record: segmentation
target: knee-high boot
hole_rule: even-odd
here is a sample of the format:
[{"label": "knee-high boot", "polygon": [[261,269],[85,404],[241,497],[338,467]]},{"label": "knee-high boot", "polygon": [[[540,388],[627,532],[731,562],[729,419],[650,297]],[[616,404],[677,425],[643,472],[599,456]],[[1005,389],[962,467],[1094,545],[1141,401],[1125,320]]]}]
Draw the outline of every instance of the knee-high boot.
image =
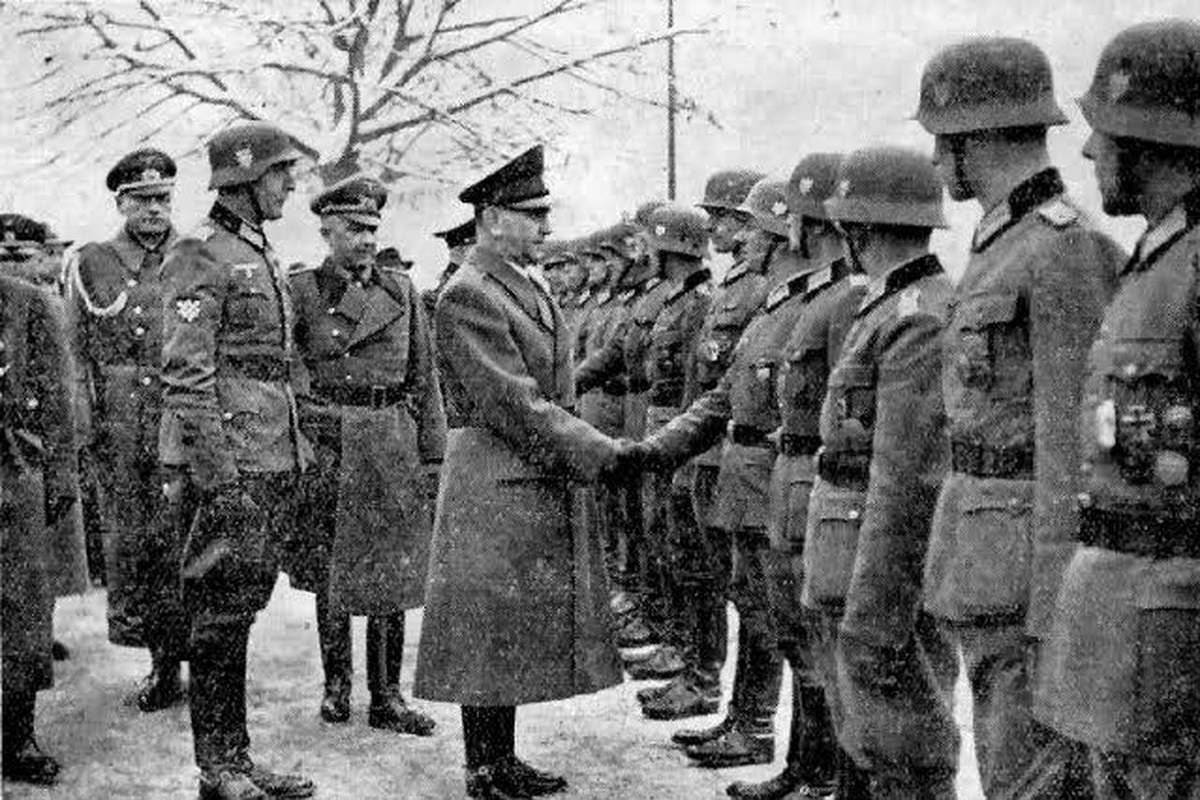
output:
[{"label": "knee-high boot", "polygon": [[350,619],[349,615],[332,613],[325,591],[318,591],[316,597],[316,615],[324,678],[324,694],[320,709],[320,717],[327,722],[338,723],[348,720],[350,715],[350,698],[352,679],[352,649]]},{"label": "knee-high boot", "polygon": [[432,735],[436,725],[430,717],[409,707],[400,691],[399,680],[403,654],[404,636],[404,615],[400,614],[368,616],[366,653],[367,659],[368,685],[371,696],[369,712],[369,724],[373,727],[421,736]]}]

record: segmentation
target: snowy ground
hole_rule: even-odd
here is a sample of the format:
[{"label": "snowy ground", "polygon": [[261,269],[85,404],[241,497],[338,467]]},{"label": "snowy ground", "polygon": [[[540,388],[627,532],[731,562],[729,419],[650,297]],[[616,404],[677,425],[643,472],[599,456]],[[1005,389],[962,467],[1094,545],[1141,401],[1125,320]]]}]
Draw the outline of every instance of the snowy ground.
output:
[{"label": "snowy ground", "polygon": [[[282,579],[272,602],[253,630],[250,659],[250,726],[256,760],[273,768],[301,772],[315,779],[321,800],[371,800],[375,798],[463,798],[461,735],[457,709],[449,705],[423,703],[440,725],[434,738],[418,739],[379,732],[366,726],[362,619],[356,620],[354,716],[348,725],[325,725],[317,717],[322,681],[310,595],[292,590]],[[144,652],[109,645],[105,639],[104,592],[95,592],[58,601],[56,635],[73,650],[71,660],[58,664],[56,687],[39,695],[37,729],[41,745],[64,763],[61,783],[49,791],[5,782],[4,798],[181,800],[197,796],[186,706],[146,716],[122,701],[148,665]],[[669,735],[680,723],[644,721],[633,694],[643,683],[628,683],[606,692],[565,702],[525,707],[518,712],[518,752],[535,765],[566,775],[571,782],[569,798],[637,798],[643,800],[674,798],[723,798],[725,786],[733,780],[766,778],[780,768],[787,739],[777,742],[777,764],[713,772],[690,767],[685,756],[669,744]],[[964,718],[964,756],[959,778],[959,795],[963,800],[982,798]],[[411,613],[403,685],[410,686],[421,614]],[[786,687],[776,731],[785,731],[790,705]],[[685,722],[708,724],[716,717]],[[959,685],[960,706],[966,687]]]}]

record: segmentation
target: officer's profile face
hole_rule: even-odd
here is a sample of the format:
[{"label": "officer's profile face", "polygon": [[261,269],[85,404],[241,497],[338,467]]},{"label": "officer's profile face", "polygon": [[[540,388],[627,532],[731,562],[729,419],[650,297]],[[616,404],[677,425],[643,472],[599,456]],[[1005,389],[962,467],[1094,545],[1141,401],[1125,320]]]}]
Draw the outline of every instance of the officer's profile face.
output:
[{"label": "officer's profile face", "polygon": [[338,215],[330,215],[323,220],[322,233],[330,249],[330,255],[334,260],[344,264],[357,265],[370,264],[375,258],[377,243],[377,226],[369,225]]},{"label": "officer's profile face", "polygon": [[975,193],[967,182],[965,163],[968,137],[958,134],[936,134],[932,162],[939,179],[946,188],[948,193],[953,200],[961,202],[972,199]]},{"label": "officer's profile face", "polygon": [[1104,212],[1113,216],[1131,215],[1139,212],[1137,182],[1132,166],[1133,158],[1115,138],[1098,131],[1093,131],[1081,151],[1085,158],[1091,161],[1100,193]]},{"label": "officer's profile face", "polygon": [[166,189],[152,191],[130,191],[120,194],[116,199],[117,210],[126,220],[127,228],[136,234],[153,236],[163,234],[169,229],[172,204],[172,193]]},{"label": "officer's profile face", "polygon": [[252,186],[263,220],[276,220],[282,217],[285,202],[295,188],[295,182],[292,174],[293,162],[284,162],[270,167]]},{"label": "officer's profile face", "polygon": [[727,253],[733,251],[743,240],[738,238],[739,234],[744,234],[748,226],[740,215],[726,210],[716,209],[710,213],[710,235],[714,251],[721,253]]},{"label": "officer's profile face", "polygon": [[536,245],[541,243],[551,231],[549,223],[549,209],[535,209],[527,210],[492,206],[484,210],[484,223],[491,238],[509,251],[515,253],[527,253]]}]

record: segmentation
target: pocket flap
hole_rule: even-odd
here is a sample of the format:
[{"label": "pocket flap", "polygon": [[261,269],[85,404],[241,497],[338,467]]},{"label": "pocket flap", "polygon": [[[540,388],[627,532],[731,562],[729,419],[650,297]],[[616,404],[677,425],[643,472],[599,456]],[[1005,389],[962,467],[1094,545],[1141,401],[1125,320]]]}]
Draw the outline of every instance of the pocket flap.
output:
[{"label": "pocket flap", "polygon": [[[873,386],[875,382],[872,366],[858,364],[847,364],[839,366],[836,370],[837,383],[850,387]],[[835,382],[832,378],[831,383]]]},{"label": "pocket flap", "polygon": [[860,495],[835,495],[823,494],[820,499],[816,512],[820,521],[842,521],[854,523],[860,522],[863,514],[864,506],[864,498]]},{"label": "pocket flap", "polygon": [[1172,559],[1154,563],[1138,580],[1138,587],[1135,591],[1135,604],[1141,610],[1161,609],[1176,609],[1200,612],[1200,567],[1196,559]]},{"label": "pocket flap", "polygon": [[979,329],[991,325],[1008,323],[1016,318],[1020,299],[1019,293],[1014,291],[1006,291],[976,295],[962,300],[956,312],[961,321],[961,327],[965,329]]}]

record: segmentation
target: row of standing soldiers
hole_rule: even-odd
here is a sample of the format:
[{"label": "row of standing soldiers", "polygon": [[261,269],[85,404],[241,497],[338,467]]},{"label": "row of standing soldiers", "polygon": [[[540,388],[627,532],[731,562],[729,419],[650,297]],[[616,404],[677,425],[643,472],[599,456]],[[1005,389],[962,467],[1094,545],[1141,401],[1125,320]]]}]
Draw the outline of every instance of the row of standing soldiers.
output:
[{"label": "row of standing soldiers", "polygon": [[[671,679],[637,694],[646,717],[677,720],[716,712],[726,648],[725,599],[739,611],[740,629],[732,699],[720,724],[672,736],[701,767],[770,763],[783,660],[795,681],[786,769],[764,784],[734,783],[736,797],[953,797],[959,740],[948,709],[961,658],[971,692],[976,753],[987,797],[1200,797],[1200,625],[1194,488],[1196,249],[1197,133],[1193,76],[1200,27],[1173,20],[1131,28],[1108,45],[1081,106],[1094,132],[1083,153],[1094,162],[1106,213],[1144,216],[1150,225],[1130,259],[1084,218],[1046,154],[1047,128],[1065,123],[1044,53],[1021,39],[977,39],[946,48],[925,67],[917,119],[935,138],[934,160],[892,147],[806,156],[785,180],[737,169],[711,176],[700,209],[648,202],[628,223],[542,249],[548,279],[574,322],[577,388],[582,418],[610,436],[642,440],[621,468],[647,472],[639,483],[606,483],[598,489],[626,668],[633,677]],[[963,278],[953,287],[928,249],[929,231],[943,226],[942,187],[956,200],[977,200],[983,209]],[[708,240],[734,264],[717,284],[702,261]]]},{"label": "row of standing soldiers", "polygon": [[[740,171],[713,176],[702,212],[673,204],[648,205],[626,226],[587,242],[591,291],[572,303],[572,256],[543,247],[542,267],[576,317],[574,386],[585,426],[564,416],[572,390],[558,386],[562,313],[513,241],[535,239],[547,214],[539,191],[481,182],[472,196],[481,241],[435,300],[437,339],[454,429],[441,482],[418,678],[420,696],[462,703],[471,796],[506,798],[560,792],[566,781],[523,765],[511,751],[514,706],[608,686],[604,664],[576,662],[558,684],[554,656],[519,648],[520,634],[552,636],[561,608],[595,586],[563,586],[559,559],[509,552],[477,533],[503,527],[520,547],[525,524],[550,548],[555,524],[534,514],[554,491],[535,467],[558,464],[595,478],[623,645],[659,644],[628,655],[631,674],[673,678],[638,695],[648,717],[676,719],[715,711],[725,650],[724,598],[732,599],[742,621],[733,694],[721,724],[674,737],[699,764],[725,766],[769,761],[783,659],[796,680],[787,769],[767,783],[730,786],[735,797],[952,797],[959,750],[950,694],[962,656],[974,708],[976,755],[988,797],[1196,797],[1200,792],[1200,636],[1194,454],[1200,150],[1200,25],[1170,20],[1127,29],[1105,48],[1081,108],[1094,131],[1083,153],[1094,162],[1106,213],[1143,216],[1149,224],[1131,259],[1084,219],[1046,155],[1047,128],[1063,123],[1045,54],[1022,39],[975,39],[944,49],[925,67],[917,119],[935,138],[934,158],[891,146],[806,156],[785,181]],[[307,496],[296,475],[322,437],[320,420],[303,435],[293,385],[328,403],[390,414],[355,420],[355,435],[406,425],[413,433],[391,456],[434,465],[441,455],[439,411],[416,423],[407,394],[419,380],[435,396],[434,373],[355,377],[357,330],[398,320],[367,300],[366,245],[353,232],[377,224],[382,199],[362,180],[328,190],[332,265],[295,271],[290,292],[261,229],[291,192],[291,142],[270,126],[241,126],[209,145],[218,200],[203,232],[175,243],[162,270],[162,330],[139,322],[138,277],[156,248],[139,241],[139,268],[108,296],[86,291],[82,256],[67,273],[89,322],[117,325],[124,348],[160,334],[162,365],[121,375],[123,420],[140,419],[136,385],[164,384],[153,445],[156,505],[191,521],[141,529],[184,532],[181,613],[187,638],[193,727],[203,797],[307,796],[311,782],[266,771],[250,761],[245,723],[245,648],[248,630],[301,529],[286,522]],[[963,279],[954,287],[929,249],[931,231],[945,226],[941,190],[984,207]],[[401,601],[363,607],[332,598],[329,572],[318,573],[329,612],[381,614],[381,648]],[[718,288],[703,263],[709,238],[736,259]],[[409,284],[398,283],[403,301],[383,290],[411,321],[424,316]],[[397,692],[373,692],[372,716],[405,710]],[[16,413],[5,418],[6,434],[46,433]],[[508,325],[510,306],[555,334],[547,349],[535,324]],[[26,474],[19,446],[8,447],[4,476]],[[535,573],[511,576],[497,567],[520,555]],[[322,350],[298,346],[316,329],[328,333]],[[421,504],[408,496],[389,512],[402,519]],[[372,502],[399,483],[377,474]],[[323,705],[340,714],[336,680]],[[292,349],[304,354],[304,370],[292,373]],[[380,585],[394,592],[405,580],[391,574]],[[347,467],[344,441],[328,457]],[[509,585],[544,592],[537,602]],[[472,485],[495,493],[461,498]],[[379,466],[357,463],[356,480]]]}]

